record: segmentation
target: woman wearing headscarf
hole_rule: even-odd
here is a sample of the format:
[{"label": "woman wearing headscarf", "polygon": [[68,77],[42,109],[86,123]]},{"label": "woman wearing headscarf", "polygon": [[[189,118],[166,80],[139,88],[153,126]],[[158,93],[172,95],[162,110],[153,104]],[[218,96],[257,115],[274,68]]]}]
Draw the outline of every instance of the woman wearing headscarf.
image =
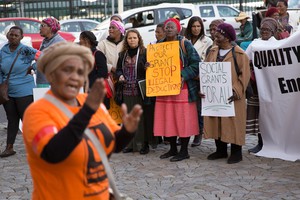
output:
[{"label": "woman wearing headscarf", "polygon": [[109,74],[110,73],[115,73],[117,67],[118,55],[121,51],[123,46],[123,40],[125,32],[125,29],[123,23],[119,21],[113,20],[110,22],[109,31],[109,36],[104,40],[100,41],[97,47],[97,49],[104,53],[107,59],[107,65]]},{"label": "woman wearing headscarf", "polygon": [[19,123],[20,119],[23,120],[23,115],[26,109],[33,101],[33,88],[35,87],[34,80],[33,76],[30,75],[32,61],[37,60],[40,52],[33,48],[22,44],[21,41],[23,37],[23,30],[17,26],[12,26],[7,34],[8,43],[4,45],[0,52],[0,83],[3,83],[7,78],[12,64],[16,58],[16,60],[10,74],[8,87],[8,91],[9,101],[3,104],[4,109],[8,120],[7,135],[6,146],[5,150],[1,152],[0,157],[7,157],[15,154],[13,147],[19,128]]},{"label": "woman wearing headscarf", "polygon": [[[90,48],[95,58],[95,63],[93,68],[91,72],[89,73],[88,78],[88,88],[84,90],[87,91],[92,87],[97,78],[103,78],[105,79],[108,78],[108,74],[106,58],[104,54],[100,51],[96,49],[98,42],[96,39],[95,35],[90,31],[82,31],[80,35],[79,41],[80,45]],[[106,96],[104,99],[104,103],[107,109],[109,109],[109,100]]]},{"label": "woman wearing headscarf", "polygon": [[[227,161],[228,164],[236,163],[242,161],[242,147],[245,143],[246,112],[246,106],[245,93],[250,77],[250,70],[248,57],[238,45],[233,46],[232,43],[236,38],[236,34],[234,29],[231,24],[224,23],[219,25],[215,34],[215,38],[216,46],[213,46],[206,58],[206,62],[231,62],[231,72],[232,82],[233,96],[228,99],[230,102],[234,101],[235,117],[216,117],[204,116],[204,133],[207,138],[215,139],[216,146],[217,150],[206,158],[209,160],[214,160],[228,157],[227,150],[227,143],[231,143],[231,154]],[[233,55],[234,50],[239,72],[236,72]]]},{"label": "woman wearing headscarf", "polygon": [[254,51],[253,47],[260,43],[261,43],[262,39],[264,41],[276,42],[279,38],[278,37],[278,32],[280,28],[280,26],[278,22],[274,18],[266,17],[261,21],[260,32],[261,38],[255,39],[248,47],[245,52],[248,56],[250,60],[251,71],[251,75],[250,82],[253,89],[253,96],[248,99],[247,102],[247,112],[246,133],[249,134],[253,134],[258,135],[258,144],[254,147],[248,150],[251,153],[255,153],[259,152],[262,148],[263,146],[263,142],[261,134],[259,128],[259,98],[257,88],[252,61],[254,55]]},{"label": "woman wearing headscarf", "polygon": [[[203,22],[201,18],[197,16],[193,16],[189,21],[187,27],[185,31],[185,37],[189,40],[190,40],[197,52],[201,59],[201,60],[205,60],[207,50],[213,43],[213,42],[210,38],[205,35],[205,30]],[[191,145],[192,147],[199,146],[201,143],[203,131],[203,118],[201,115],[201,100],[200,98],[197,104],[198,115],[199,125],[200,130],[199,134],[195,136],[192,144]]]},{"label": "woman wearing headscarf", "polygon": [[[122,105],[123,117],[122,127],[119,127],[110,116],[102,102],[105,95],[105,87],[103,79],[97,79],[88,94],[79,94],[80,88],[82,87],[94,65],[94,58],[89,48],[84,47],[74,43],[62,42],[51,46],[45,51],[38,61],[38,69],[45,75],[51,86],[50,90],[47,93],[48,97],[43,98],[30,105],[24,114],[23,135],[29,164],[33,181],[33,190],[32,199],[42,199],[46,200],[55,199],[109,199],[109,185],[107,176],[101,158],[90,139],[84,133],[85,129],[89,129],[98,139],[107,155],[109,156],[114,152],[118,152],[122,150],[132,138],[137,128],[142,111],[141,106],[137,105],[128,114],[126,105]],[[49,99],[50,97],[54,99],[75,115],[70,120],[62,110],[54,105]]]},{"label": "woman wearing headscarf", "polygon": [[[200,58],[196,50],[188,40],[183,40],[183,37],[179,35],[181,28],[180,22],[173,18],[171,18],[165,21],[166,38],[160,42],[179,41],[180,47],[178,50],[180,53],[180,65],[182,85],[181,90],[179,95],[165,96],[160,96],[156,98],[154,121],[154,132],[155,136],[163,136],[168,137],[170,144],[170,150],[159,157],[162,159],[171,158],[170,161],[173,162],[179,161],[190,158],[188,151],[188,145],[190,137],[199,134],[197,107],[196,103],[198,99],[198,81],[193,79],[199,75],[199,67]],[[177,150],[176,140],[177,136],[181,138],[181,147],[179,153]],[[181,46],[182,42],[185,47]]]},{"label": "woman wearing headscarf", "polygon": [[[43,19],[41,24],[40,27],[40,35],[44,38],[41,45],[39,50],[42,51],[43,51],[53,44],[63,41],[65,41],[65,39],[61,37],[58,33],[58,32],[60,29],[60,24],[58,20],[56,18],[52,17],[48,17],[48,18]],[[38,88],[47,88],[50,86],[44,75],[38,71],[37,72],[36,79],[36,83]],[[36,71],[36,65],[33,65],[33,67]]]}]

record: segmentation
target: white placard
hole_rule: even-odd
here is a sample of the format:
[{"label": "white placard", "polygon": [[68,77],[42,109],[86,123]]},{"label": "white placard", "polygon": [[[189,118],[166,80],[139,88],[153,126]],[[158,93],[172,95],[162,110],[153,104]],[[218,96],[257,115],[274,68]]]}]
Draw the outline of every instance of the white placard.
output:
[{"label": "white placard", "polygon": [[233,92],[232,91],[231,68],[231,62],[199,62],[199,67],[200,90],[202,94],[205,94],[205,98],[202,98],[202,116],[218,116],[220,117],[235,116],[234,102],[228,104],[228,98],[232,96]]}]

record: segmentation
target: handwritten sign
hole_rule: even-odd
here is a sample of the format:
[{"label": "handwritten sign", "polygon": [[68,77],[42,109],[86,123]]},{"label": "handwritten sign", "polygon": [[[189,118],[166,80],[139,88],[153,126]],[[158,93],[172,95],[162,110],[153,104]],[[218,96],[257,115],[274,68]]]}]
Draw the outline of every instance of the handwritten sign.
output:
[{"label": "handwritten sign", "polygon": [[181,85],[180,66],[179,43],[177,40],[172,42],[166,42],[155,44],[151,44],[147,46],[147,60],[150,64],[150,66],[146,72],[146,96],[150,97],[155,96],[160,96],[177,95],[180,93]]},{"label": "handwritten sign", "polygon": [[121,124],[122,122],[122,118],[121,107],[117,105],[113,99],[112,97],[110,100],[110,109],[108,111],[113,120],[116,120],[114,121],[118,124]]},{"label": "handwritten sign", "polygon": [[233,92],[232,91],[231,68],[231,62],[200,62],[199,67],[200,87],[201,93],[205,94],[205,98],[202,99],[202,116],[218,116],[222,117],[229,116],[235,116],[234,105],[233,101],[230,105],[228,102],[228,98],[232,96]]}]

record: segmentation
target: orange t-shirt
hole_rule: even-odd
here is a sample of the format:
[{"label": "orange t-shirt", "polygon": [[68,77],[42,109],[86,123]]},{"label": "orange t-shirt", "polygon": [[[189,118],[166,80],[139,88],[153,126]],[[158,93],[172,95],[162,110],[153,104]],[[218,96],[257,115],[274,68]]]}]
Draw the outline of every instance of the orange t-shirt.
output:
[{"label": "orange t-shirt", "polygon": [[[27,152],[27,157],[33,180],[33,189],[32,200],[40,199],[45,200],[50,199],[61,200],[97,199],[109,199],[108,189],[109,185],[108,179],[103,165],[101,159],[91,141],[85,136],[65,160],[58,163],[50,163],[41,158],[42,151],[54,135],[65,126],[66,126],[69,120],[64,113],[51,103],[45,99],[40,99],[28,107],[24,115],[23,126],[23,134],[25,145]],[[108,156],[111,155],[115,147],[115,140],[114,133],[120,128],[110,116],[104,106],[101,106],[91,119],[88,126],[92,132],[96,134],[100,141]],[[86,98],[86,94],[80,94],[76,98],[82,106]],[[72,107],[65,104],[74,114],[78,112],[81,107]],[[48,94],[53,94],[49,90]]]}]

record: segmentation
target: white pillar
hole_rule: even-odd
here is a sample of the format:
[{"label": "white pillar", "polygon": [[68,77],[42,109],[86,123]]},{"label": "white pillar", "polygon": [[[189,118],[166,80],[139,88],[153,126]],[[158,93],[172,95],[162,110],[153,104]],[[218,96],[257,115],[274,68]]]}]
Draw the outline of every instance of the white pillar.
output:
[{"label": "white pillar", "polygon": [[123,12],[124,10],[124,4],[123,0],[118,0],[118,12],[119,14]]},{"label": "white pillar", "polygon": [[112,1],[112,15],[115,13],[114,6],[115,1],[113,0]]}]

